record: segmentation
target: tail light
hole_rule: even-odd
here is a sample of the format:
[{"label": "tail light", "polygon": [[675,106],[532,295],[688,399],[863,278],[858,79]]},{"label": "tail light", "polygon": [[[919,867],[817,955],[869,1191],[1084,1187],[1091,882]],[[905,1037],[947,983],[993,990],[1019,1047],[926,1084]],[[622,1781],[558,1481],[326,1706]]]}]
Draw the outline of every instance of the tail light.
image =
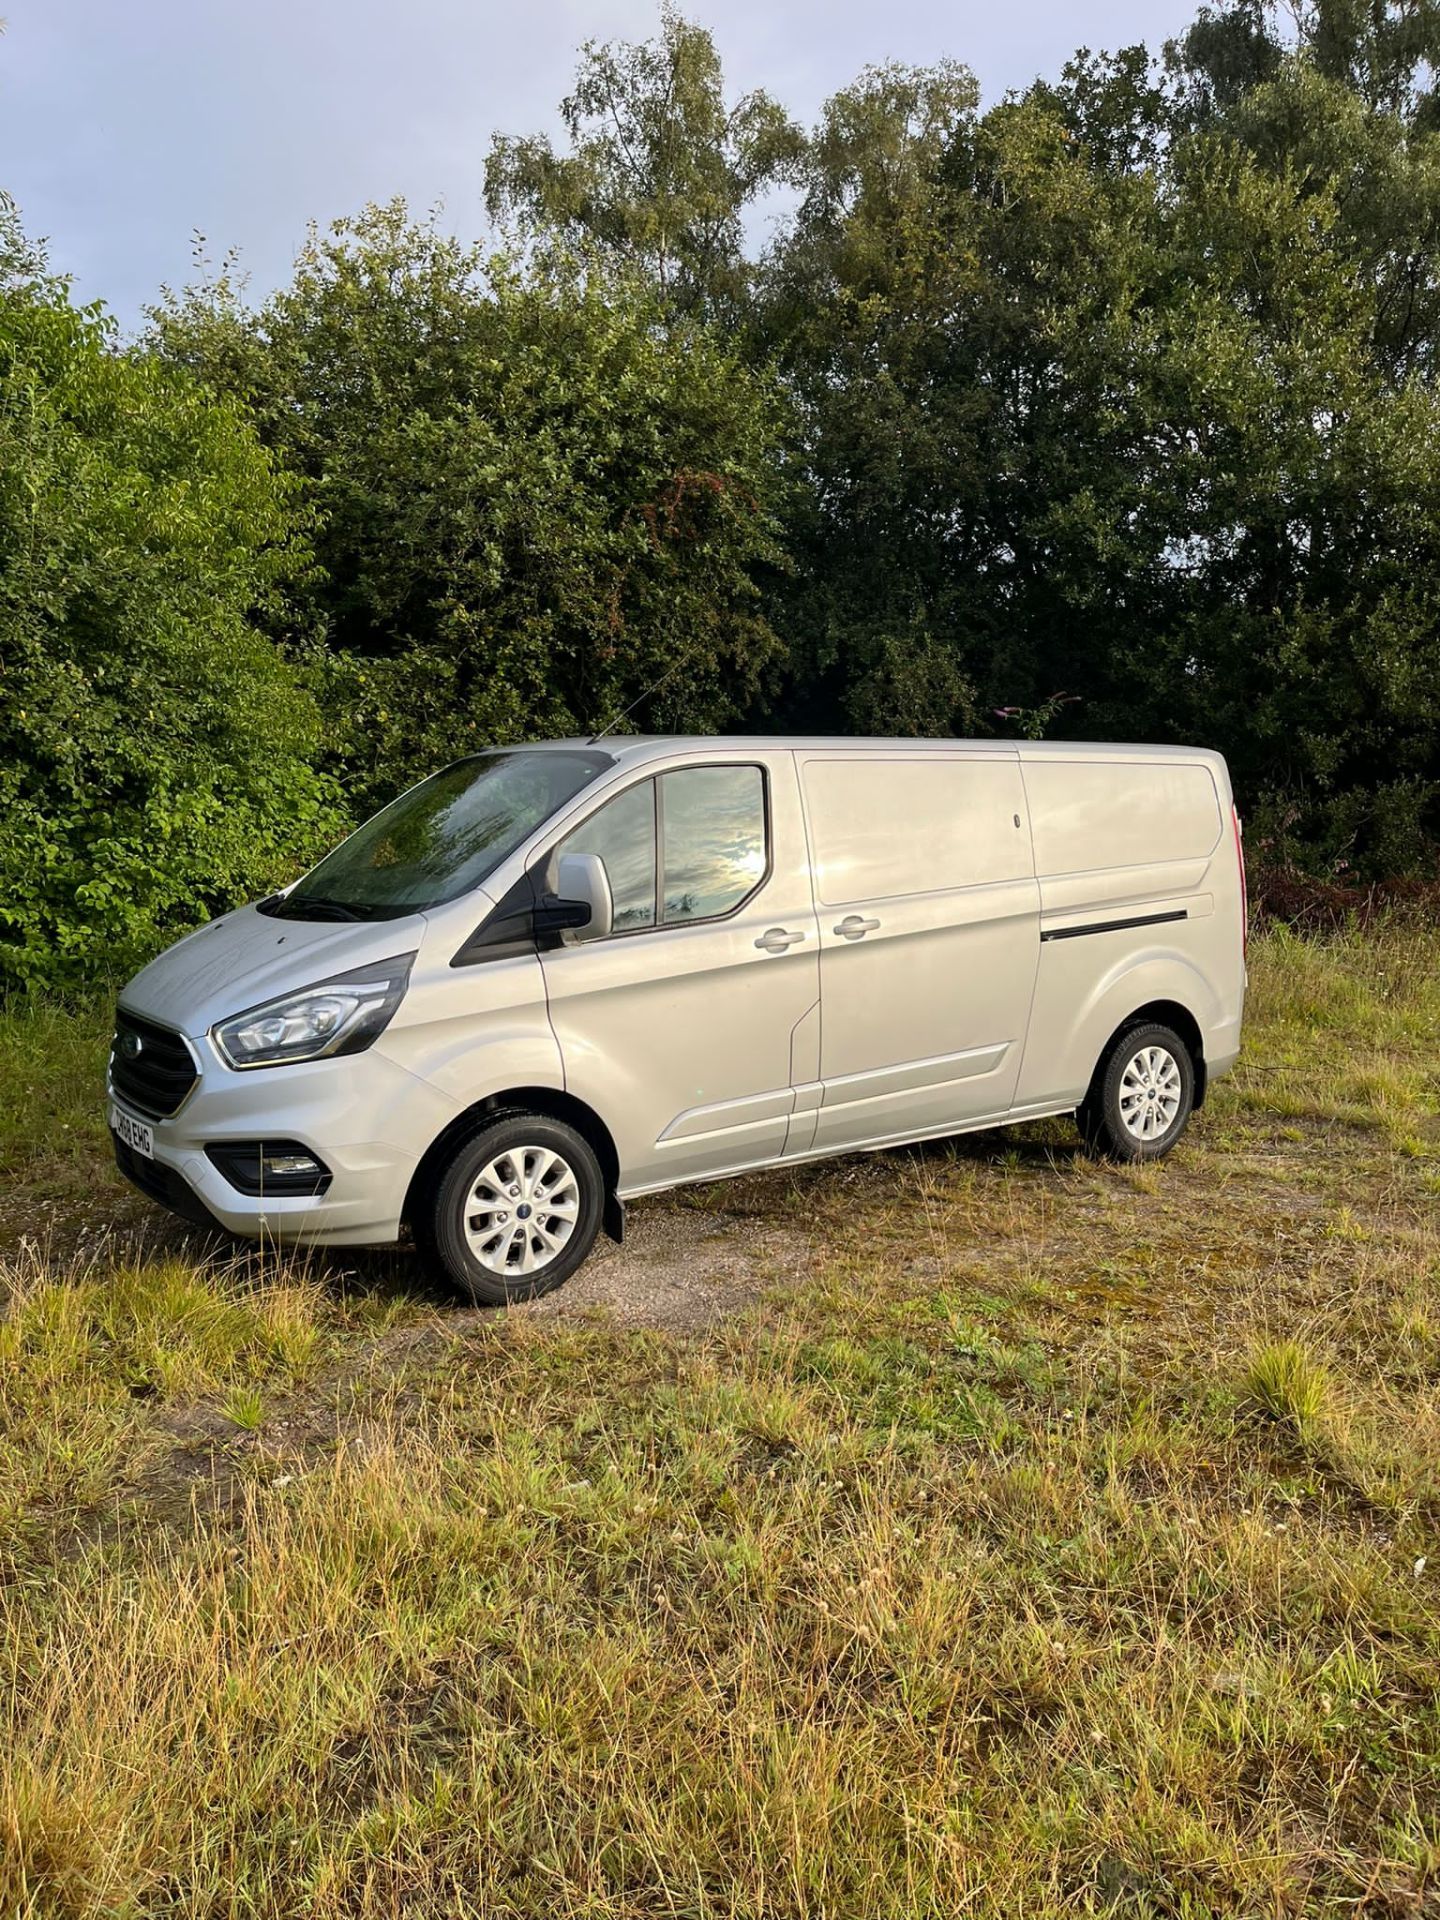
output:
[{"label": "tail light", "polygon": [[1248,890],[1243,847],[1243,826],[1237,807],[1232,803],[1232,812],[1237,860],[1241,890],[1242,916],[1242,957],[1248,961]]}]

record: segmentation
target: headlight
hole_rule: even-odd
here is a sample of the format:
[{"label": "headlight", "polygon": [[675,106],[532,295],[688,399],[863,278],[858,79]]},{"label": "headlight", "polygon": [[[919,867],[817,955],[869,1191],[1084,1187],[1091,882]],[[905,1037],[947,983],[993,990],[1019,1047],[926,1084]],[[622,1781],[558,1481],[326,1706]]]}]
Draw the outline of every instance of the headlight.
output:
[{"label": "headlight", "polygon": [[250,1069],[362,1051],[383,1032],[403,998],[415,955],[411,953],[350,972],[249,1010],[215,1026],[212,1037],[225,1060],[235,1069]]}]

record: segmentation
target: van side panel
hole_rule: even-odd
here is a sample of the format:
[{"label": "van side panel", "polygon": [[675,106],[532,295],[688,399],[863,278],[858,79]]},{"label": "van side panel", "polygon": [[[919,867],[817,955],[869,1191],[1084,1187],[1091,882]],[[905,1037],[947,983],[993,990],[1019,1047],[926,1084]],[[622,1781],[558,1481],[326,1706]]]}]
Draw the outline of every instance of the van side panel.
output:
[{"label": "van side panel", "polygon": [[1229,780],[1217,755],[1197,754],[1195,760],[1087,757],[1028,757],[1022,748],[1021,762],[1031,813],[1041,905],[1041,949],[1034,1004],[1015,1104],[1082,1101],[1102,1051],[1113,1034],[1137,1009],[1157,1001],[1173,1001],[1191,1012],[1201,1030],[1207,1078],[1225,1070],[1238,1052],[1244,985],[1242,904],[1230,816]]},{"label": "van side panel", "polygon": [[1166,761],[1085,762],[1048,759],[1021,763],[1031,808],[1036,867],[1043,886],[1074,876],[1089,880],[1087,905],[1133,891],[1136,872],[1166,891],[1172,873],[1183,887],[1183,876],[1209,860],[1219,844],[1226,825],[1214,777],[1207,764]]},{"label": "van side panel", "polygon": [[1025,797],[1014,754],[945,758],[895,756],[801,756],[816,898],[820,907],[843,907],[917,893],[945,893],[1033,878],[1033,863],[1021,820]]}]

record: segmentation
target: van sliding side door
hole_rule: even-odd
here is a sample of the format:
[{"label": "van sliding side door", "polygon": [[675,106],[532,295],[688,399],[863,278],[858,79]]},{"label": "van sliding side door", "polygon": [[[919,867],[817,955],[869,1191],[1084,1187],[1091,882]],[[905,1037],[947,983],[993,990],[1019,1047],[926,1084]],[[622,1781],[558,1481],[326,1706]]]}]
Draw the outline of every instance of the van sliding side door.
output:
[{"label": "van sliding side door", "polygon": [[1039,901],[1023,781],[1014,752],[947,753],[898,749],[894,752],[814,751],[797,754],[812,862],[820,938],[821,1056],[813,1151],[933,1134],[1005,1114],[1013,1105],[1039,959]]}]

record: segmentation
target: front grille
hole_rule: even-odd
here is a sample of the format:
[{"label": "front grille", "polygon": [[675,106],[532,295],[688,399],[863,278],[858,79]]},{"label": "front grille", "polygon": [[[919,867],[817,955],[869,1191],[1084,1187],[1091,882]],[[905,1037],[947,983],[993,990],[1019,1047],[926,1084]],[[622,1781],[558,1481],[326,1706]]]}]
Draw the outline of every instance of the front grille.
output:
[{"label": "front grille", "polygon": [[128,1104],[149,1115],[162,1118],[177,1112],[198,1078],[193,1058],[183,1039],[175,1032],[119,1009],[110,1059],[111,1080],[115,1092]]}]

